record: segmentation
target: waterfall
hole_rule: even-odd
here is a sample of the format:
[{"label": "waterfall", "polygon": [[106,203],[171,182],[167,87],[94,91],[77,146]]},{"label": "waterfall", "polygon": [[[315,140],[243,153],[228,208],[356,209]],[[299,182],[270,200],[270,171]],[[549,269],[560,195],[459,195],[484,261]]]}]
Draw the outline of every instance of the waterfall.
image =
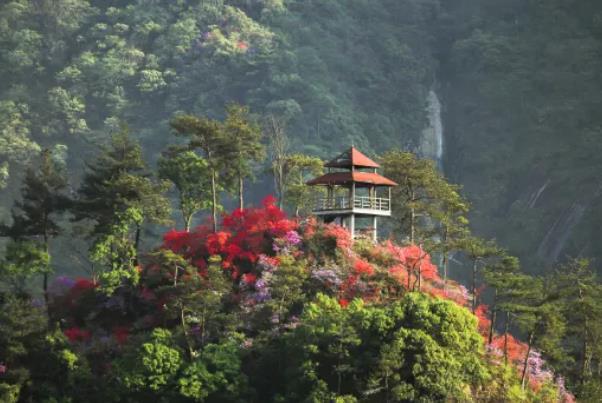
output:
[{"label": "waterfall", "polygon": [[[440,171],[443,171],[444,133],[441,112],[441,103],[437,94],[434,89],[431,89],[426,100],[426,110],[428,122],[427,126],[423,129],[420,140],[418,151],[420,157],[430,159],[434,161]],[[424,217],[427,226],[433,225],[430,217]],[[443,263],[443,254],[439,255],[439,266],[442,267]],[[448,254],[449,262],[453,261],[453,254]]]},{"label": "waterfall", "polygon": [[426,109],[428,121],[428,126],[423,130],[420,143],[419,149],[421,157],[432,159],[441,171],[443,167],[444,135],[441,111],[441,103],[438,96],[434,90],[430,90],[427,99],[427,104]]}]

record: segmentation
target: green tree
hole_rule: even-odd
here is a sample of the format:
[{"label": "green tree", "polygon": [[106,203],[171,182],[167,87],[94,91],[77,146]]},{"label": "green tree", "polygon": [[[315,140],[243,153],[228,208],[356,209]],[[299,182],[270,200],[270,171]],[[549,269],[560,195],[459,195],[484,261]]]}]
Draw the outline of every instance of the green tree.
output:
[{"label": "green tree", "polygon": [[171,122],[171,127],[175,130],[176,134],[189,137],[189,148],[192,150],[200,150],[203,154],[209,168],[211,179],[211,191],[212,197],[211,202],[213,225],[214,232],[217,231],[217,212],[220,207],[219,198],[220,176],[223,172],[224,166],[224,154],[220,152],[223,148],[224,135],[222,125],[219,121],[196,117],[191,115],[177,115]]},{"label": "green tree", "polygon": [[[46,278],[50,270],[49,265],[49,254],[36,242],[21,240],[9,242],[6,247],[4,260],[0,261],[0,287],[6,291],[18,296],[26,296],[29,292],[28,288],[32,279],[41,275]],[[45,287],[44,294],[46,302],[48,302],[47,290]]]},{"label": "green tree", "polygon": [[182,353],[174,341],[171,333],[168,329],[156,328],[141,344],[134,346],[116,361],[116,375],[119,382],[136,397],[140,398],[149,397],[161,393],[164,397],[177,395],[175,390],[170,390],[175,384],[178,372],[183,364]]},{"label": "green tree", "polygon": [[[490,328],[488,338],[488,343],[491,344],[498,319],[498,315],[501,311],[506,313],[504,333],[505,339],[508,334],[511,321],[511,312],[517,310],[514,305],[522,295],[523,291],[528,288],[523,285],[530,280],[529,276],[521,272],[520,263],[519,259],[504,252],[498,259],[488,264],[484,270],[484,276],[486,284],[494,290],[493,300],[489,308],[491,316],[490,319]],[[504,354],[507,358],[507,344],[505,341],[504,346]]]},{"label": "green tree", "polygon": [[29,111],[29,105],[3,99],[0,103],[0,167],[3,172],[0,182],[0,189],[6,186],[12,170],[11,166],[25,165],[29,159],[30,155],[40,151],[40,146],[31,138],[30,133],[31,121],[26,117]]},{"label": "green tree", "polygon": [[123,285],[126,280],[135,285],[138,281],[139,275],[137,265],[137,250],[135,241],[132,234],[137,234],[137,230],[143,219],[141,211],[135,208],[129,208],[116,216],[115,222],[107,231],[96,238],[90,250],[90,260],[97,265],[93,270],[92,276],[94,282],[99,282],[102,290],[109,295],[114,293],[117,288]]},{"label": "green tree", "polygon": [[286,121],[284,117],[278,116],[271,114],[265,118],[264,127],[269,146],[268,149],[269,153],[270,165],[274,181],[274,188],[278,202],[279,209],[284,209],[284,200],[286,189],[285,177],[286,157],[289,152],[290,142],[286,133]]},{"label": "green tree", "polygon": [[240,209],[244,209],[244,182],[245,178],[251,177],[253,170],[252,164],[262,161],[265,157],[265,153],[264,148],[261,142],[262,136],[261,128],[256,124],[251,121],[248,107],[243,106],[236,104],[231,104],[227,106],[227,115],[223,125],[224,136],[223,141],[222,158],[228,162],[224,164],[226,168],[226,175],[233,177],[237,185],[237,189]]},{"label": "green tree", "polygon": [[171,181],[174,185],[178,193],[179,202],[179,206],[183,219],[185,230],[189,230],[194,216],[197,212],[210,208],[212,204],[211,191],[211,176],[208,164],[204,159],[192,151],[184,151],[177,148],[172,148],[164,152],[158,163],[158,173],[161,178]]},{"label": "green tree", "polygon": [[75,221],[90,220],[93,226],[90,234],[97,239],[112,234],[122,219],[128,218],[128,224],[133,224],[134,231],[133,242],[137,262],[143,224],[147,222],[161,224],[169,223],[170,204],[164,194],[167,189],[167,183],[154,181],[144,162],[139,144],[131,139],[127,127],[122,127],[120,131],[114,134],[108,147],[103,147],[101,153],[95,161],[89,164],[81,186],[78,191],[78,198],[74,207],[74,217]]},{"label": "green tree", "polygon": [[[21,191],[21,200],[15,203],[12,216],[13,221],[11,227],[5,227],[3,232],[15,239],[37,239],[45,254],[50,258],[50,240],[61,233],[59,221],[60,217],[70,206],[70,200],[66,193],[67,189],[67,179],[63,168],[54,160],[50,150],[46,149],[42,152],[39,165],[30,167],[27,171]],[[48,267],[42,271],[43,277],[43,291],[47,301],[48,275],[50,271],[49,260],[47,260]]]},{"label": "green tree", "polygon": [[442,257],[443,279],[445,284],[448,278],[449,262],[449,256],[452,251],[459,250],[462,240],[469,236],[468,220],[467,215],[469,211],[469,203],[459,192],[460,187],[447,182],[442,178],[440,178],[435,189],[434,199],[436,200],[436,209],[432,209],[431,216],[438,224],[438,236],[432,248],[440,253]]},{"label": "green tree", "polygon": [[486,265],[488,259],[496,256],[503,252],[497,247],[494,241],[488,241],[472,236],[467,236],[459,242],[458,246],[466,255],[470,259],[472,268],[470,291],[472,295],[471,307],[473,314],[478,304],[477,285],[480,269],[484,265]]},{"label": "green tree", "polygon": [[470,388],[479,389],[488,378],[488,371],[481,361],[483,342],[476,329],[476,318],[467,311],[450,302],[434,299],[419,293],[409,293],[401,300],[386,306],[368,306],[356,299],[344,309],[336,299],[319,294],[315,302],[309,304],[303,314],[301,324],[291,336],[289,358],[290,377],[295,383],[283,386],[289,388],[288,398],[301,401],[306,398],[349,399],[344,401],[419,401],[450,399],[470,400]]},{"label": "green tree", "polygon": [[430,237],[433,234],[428,232],[424,225],[418,225],[432,215],[435,208],[437,186],[440,186],[441,179],[434,163],[430,160],[417,158],[413,153],[394,150],[386,153],[381,157],[385,176],[397,182],[399,186],[392,188],[392,210],[394,222],[394,229],[402,234],[407,234],[410,243],[415,243]]},{"label": "green tree", "polygon": [[307,213],[313,206],[311,205],[313,201],[312,197],[315,191],[305,184],[311,178],[322,174],[323,170],[323,161],[319,158],[296,153],[285,156],[285,163],[284,174],[286,186],[285,187],[284,199],[286,203],[292,206],[297,217],[303,212]]},{"label": "green tree", "polygon": [[237,334],[232,334],[221,342],[206,345],[197,358],[184,368],[178,380],[178,389],[181,395],[196,402],[211,401],[229,402],[244,401],[246,389],[246,377],[242,371],[241,347],[242,337]]},{"label": "green tree", "polygon": [[562,309],[567,322],[565,343],[561,358],[575,390],[584,398],[594,398],[593,391],[600,388],[600,380],[599,373],[602,360],[601,350],[602,330],[602,288],[589,260],[585,259],[574,259],[561,266],[555,274],[555,288],[560,299],[558,303]]},{"label": "green tree", "polygon": [[[186,346],[187,358],[192,359],[198,356],[200,350],[210,341],[218,340],[220,332],[229,322],[228,314],[223,308],[223,298],[231,288],[231,284],[220,265],[220,257],[212,257],[206,273],[202,274],[182,257],[168,250],[160,250],[152,255],[155,264],[162,268],[161,276],[167,276],[171,279],[170,284],[163,285],[157,290],[160,296],[170,302],[166,304],[166,312],[169,318],[179,323],[179,332],[182,336]],[[194,337],[190,328],[195,328],[199,337]]]},{"label": "green tree", "polygon": [[534,348],[538,348],[545,354],[553,355],[559,351],[565,328],[565,324],[561,309],[549,280],[537,277],[528,277],[522,283],[522,289],[513,291],[514,296],[504,308],[515,314],[518,327],[526,333],[527,350],[524,359],[521,372],[521,380],[522,388],[525,388],[528,376],[528,364],[531,352]]}]

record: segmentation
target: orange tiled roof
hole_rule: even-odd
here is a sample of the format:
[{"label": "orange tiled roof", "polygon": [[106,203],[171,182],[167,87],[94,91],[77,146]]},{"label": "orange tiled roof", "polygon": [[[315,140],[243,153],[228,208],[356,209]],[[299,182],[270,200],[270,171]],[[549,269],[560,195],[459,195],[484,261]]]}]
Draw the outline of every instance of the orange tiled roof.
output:
[{"label": "orange tiled roof", "polygon": [[378,164],[369,158],[354,147],[351,148],[334,159],[326,164],[325,165],[326,167],[343,168],[359,167],[372,168],[376,168],[380,167]]},{"label": "orange tiled roof", "polygon": [[329,173],[311,180],[306,183],[309,185],[343,185],[350,184],[354,182],[360,184],[366,184],[378,186],[397,186],[397,183],[376,173],[362,172],[354,171],[356,172],[337,172]]}]

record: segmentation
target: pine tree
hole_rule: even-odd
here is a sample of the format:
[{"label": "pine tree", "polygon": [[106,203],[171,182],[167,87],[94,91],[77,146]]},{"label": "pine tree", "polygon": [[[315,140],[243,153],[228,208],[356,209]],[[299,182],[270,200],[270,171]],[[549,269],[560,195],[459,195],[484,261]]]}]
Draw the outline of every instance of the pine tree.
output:
[{"label": "pine tree", "polygon": [[[503,253],[497,261],[491,263],[485,267],[484,274],[485,282],[494,292],[493,300],[490,306],[490,328],[488,338],[488,343],[491,344],[499,313],[505,309],[508,314],[512,310],[511,303],[512,299],[515,295],[514,290],[523,288],[519,286],[528,278],[521,272],[519,259],[513,256]],[[504,334],[508,334],[509,320],[509,315],[507,315]]]},{"label": "pine tree", "polygon": [[74,217],[75,221],[88,220],[93,224],[91,234],[97,241],[113,234],[115,228],[120,226],[122,220],[127,217],[134,230],[132,243],[137,257],[141,238],[142,225],[147,222],[161,224],[169,222],[170,204],[164,194],[168,187],[167,183],[154,181],[142,157],[142,152],[138,143],[130,138],[129,131],[126,127],[122,127],[120,131],[113,135],[109,146],[102,147],[102,151],[96,160],[88,165],[88,169],[78,193],[78,198],[74,206]]},{"label": "pine tree", "polygon": [[449,256],[452,251],[460,249],[460,246],[463,240],[470,235],[468,224],[467,214],[469,210],[469,203],[459,194],[459,186],[448,183],[444,178],[439,177],[435,185],[434,190],[435,208],[431,209],[430,215],[437,223],[438,232],[437,236],[438,240],[434,244],[433,249],[441,253],[442,259],[443,276],[444,284],[447,282],[449,267]]},{"label": "pine tree", "polygon": [[565,324],[560,305],[557,302],[557,298],[550,283],[550,279],[530,276],[525,275],[522,282],[514,288],[512,297],[508,301],[503,308],[516,316],[516,324],[526,335],[527,349],[523,361],[521,373],[521,382],[524,390],[528,377],[528,366],[531,351],[536,348],[545,354],[552,354],[560,349],[560,345],[565,328]]},{"label": "pine tree", "polygon": [[570,379],[576,387],[584,389],[592,388],[593,384],[600,385],[601,379],[600,374],[602,370],[602,352],[599,344],[602,339],[602,286],[599,282],[590,262],[586,259],[574,259],[561,266],[556,274],[556,288],[568,323],[567,330],[564,357],[574,357],[574,363],[568,362],[568,371]]},{"label": "pine tree", "polygon": [[[50,240],[61,233],[59,218],[70,207],[70,200],[66,193],[68,184],[63,168],[54,160],[50,150],[46,149],[41,152],[41,159],[37,166],[33,165],[28,168],[21,191],[21,201],[16,202],[12,214],[13,222],[11,226],[3,226],[3,232],[16,240],[36,240],[41,246],[45,255],[50,255]],[[50,265],[46,270],[42,270],[43,278],[43,291],[47,300],[48,277],[50,270]]]},{"label": "pine tree", "polygon": [[473,314],[478,304],[477,285],[480,268],[486,263],[487,259],[500,254],[501,250],[496,246],[494,241],[486,241],[480,238],[472,236],[468,236],[458,242],[458,247],[464,252],[471,262],[472,271],[470,291],[473,297],[471,307]]},{"label": "pine tree", "polygon": [[[28,286],[31,279],[42,274],[46,280],[49,270],[49,255],[41,248],[39,243],[22,239],[9,242],[6,247],[4,259],[0,263],[0,291],[3,289],[13,295],[24,297],[28,296]],[[47,300],[46,288],[44,289],[46,300]]]},{"label": "pine tree", "polygon": [[425,226],[419,226],[420,219],[424,219],[431,216],[435,207],[435,190],[440,181],[440,175],[437,171],[435,164],[431,161],[426,159],[418,159],[414,153],[395,150],[384,153],[382,160],[385,176],[397,182],[399,186],[392,188],[392,203],[393,217],[395,224],[395,230],[408,235],[409,243],[417,243],[432,236]]}]

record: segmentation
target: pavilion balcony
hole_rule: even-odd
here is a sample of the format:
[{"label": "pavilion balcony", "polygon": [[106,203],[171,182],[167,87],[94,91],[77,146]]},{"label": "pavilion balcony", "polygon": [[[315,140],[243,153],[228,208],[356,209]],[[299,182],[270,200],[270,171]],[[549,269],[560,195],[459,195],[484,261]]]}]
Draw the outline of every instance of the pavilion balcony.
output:
[{"label": "pavilion balcony", "polygon": [[317,215],[326,215],[340,213],[351,213],[384,216],[391,216],[391,202],[389,198],[362,196],[355,196],[354,198],[346,197],[321,197],[316,200],[313,212]]}]

